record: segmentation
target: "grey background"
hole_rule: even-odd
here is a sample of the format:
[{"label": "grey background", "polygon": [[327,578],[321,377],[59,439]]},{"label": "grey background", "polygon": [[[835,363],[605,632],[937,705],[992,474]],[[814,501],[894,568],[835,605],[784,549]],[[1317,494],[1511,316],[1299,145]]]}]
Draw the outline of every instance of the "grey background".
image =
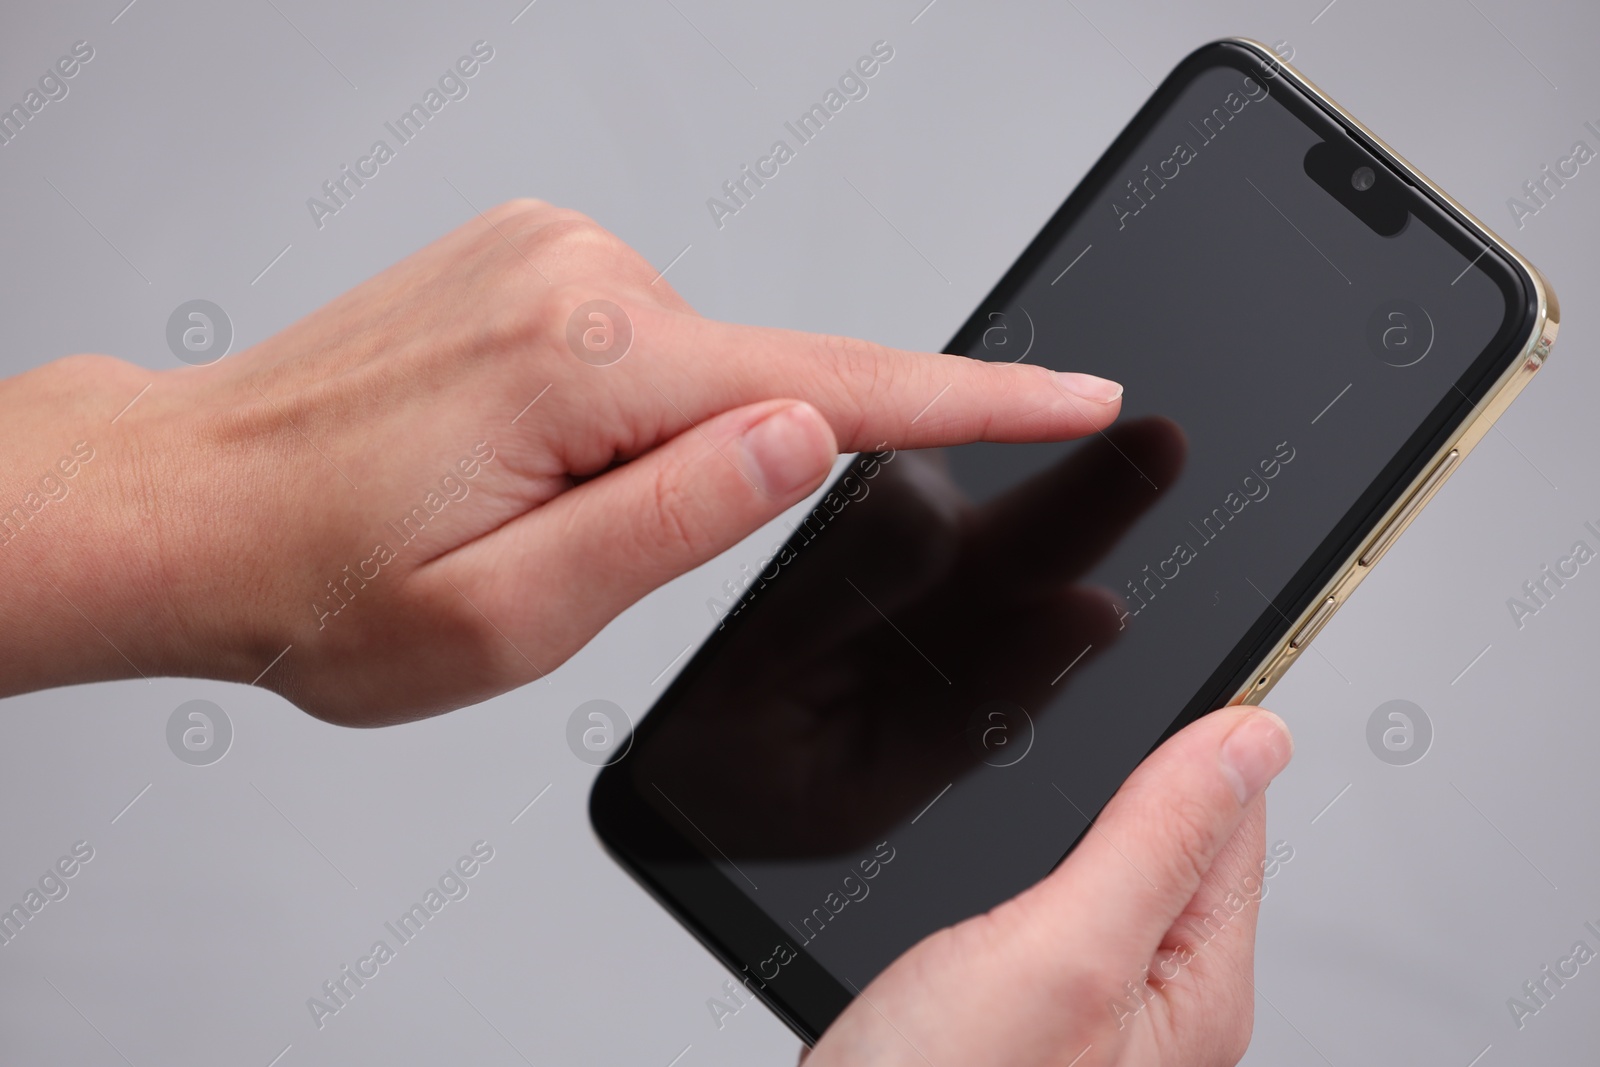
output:
[{"label": "grey background", "polygon": [[[1518,1033],[1504,1001],[1600,921],[1595,702],[1600,580],[1588,568],[1519,631],[1505,602],[1600,518],[1588,305],[1599,283],[1600,174],[1587,167],[1519,232],[1504,202],[1600,120],[1595,9],[1583,3],[1415,2],[979,4],[955,0],[753,6],[725,0],[419,4],[114,0],[9,12],[0,39],[0,100],[8,103],[81,38],[97,55],[0,157],[0,297],[6,374],[76,351],[105,351],[156,369],[178,365],[164,344],[167,315],[184,300],[210,298],[232,315],[238,352],[494,202],[527,194],[586,210],[659,267],[697,308],[715,317],[863,335],[904,346],[939,347],[1174,62],[1204,40],[1239,32],[1292,47],[1296,64],[1542,267],[1569,313],[1551,363],[1270,700],[1297,730],[1298,758],[1271,792],[1271,836],[1296,848],[1264,905],[1253,1063],[1561,1064],[1592,1060],[1600,1026],[1600,964],[1589,966]],[[0,779],[0,899],[9,904],[78,839],[96,856],[0,956],[0,1061],[35,1064],[624,1063],[792,1063],[796,1042],[758,1006],[716,1027],[706,1005],[725,975],[594,843],[583,808],[593,771],[566,749],[566,716],[584,700],[606,698],[640,714],[710,623],[703,602],[775,538],[771,530],[633,608],[550,680],[434,721],[367,733],[328,727],[259,689],[175,679],[75,687],[5,701]],[[704,203],[879,38],[897,53],[858,100],[720,232]],[[496,849],[470,889],[319,1032],[304,1003],[479,838]],[[497,54],[457,100],[319,232],[304,203],[479,38]],[[1366,747],[1367,716],[1396,697],[1424,707],[1437,733],[1429,756],[1409,768],[1384,765]],[[168,715],[191,698],[222,705],[236,730],[227,758],[204,768],[179,762],[164,741]]]}]

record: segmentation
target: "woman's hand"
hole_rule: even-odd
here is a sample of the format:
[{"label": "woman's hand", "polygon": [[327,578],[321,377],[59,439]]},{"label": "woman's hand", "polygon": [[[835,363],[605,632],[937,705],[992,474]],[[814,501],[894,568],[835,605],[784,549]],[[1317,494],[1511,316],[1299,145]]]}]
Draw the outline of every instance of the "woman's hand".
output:
[{"label": "woman's hand", "polygon": [[1253,1016],[1253,943],[1263,880],[1264,787],[1289,761],[1293,745],[1281,720],[1262,709],[1238,706],[1213,713],[1186,728],[1154,752],[1120,789],[1075,851],[1044,880],[1005,905],[922,940],[871,983],[831,1027],[805,1062],[807,1067],[925,1067],[932,1064],[983,1064],[989,1067],[1215,1067],[1236,1064],[1248,1045]]},{"label": "woman's hand", "polygon": [[[103,356],[70,357],[0,385],[0,441],[10,457],[0,484],[0,576],[25,627],[9,627],[0,653],[0,694],[78,681],[172,673],[261,682],[317,716],[354,726],[395,723],[479,701],[549,673],[643,594],[723,551],[820,485],[839,450],[1071,438],[1106,427],[1118,414],[1120,387],[1093,377],[884,348],[867,342],[712,322],[697,316],[643,259],[585,217],[538,202],[512,202],[479,217],[261,344],[213,365],[155,373]],[[93,458],[49,474],[80,443]],[[40,490],[41,473],[63,489]]]}]

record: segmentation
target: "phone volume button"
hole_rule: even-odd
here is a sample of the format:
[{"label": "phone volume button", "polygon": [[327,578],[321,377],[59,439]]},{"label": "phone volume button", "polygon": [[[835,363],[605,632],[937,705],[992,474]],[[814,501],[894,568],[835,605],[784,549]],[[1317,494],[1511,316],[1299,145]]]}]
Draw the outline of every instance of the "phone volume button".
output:
[{"label": "phone volume button", "polygon": [[1337,597],[1329,595],[1290,639],[1289,648],[1297,651],[1307,645],[1333,614],[1338,604]]},{"label": "phone volume button", "polygon": [[1361,567],[1372,566],[1415,515],[1423,504],[1444,479],[1454,466],[1460,454],[1458,449],[1452,449],[1436,466],[1412,494],[1406,502],[1381,530],[1358,560]]}]

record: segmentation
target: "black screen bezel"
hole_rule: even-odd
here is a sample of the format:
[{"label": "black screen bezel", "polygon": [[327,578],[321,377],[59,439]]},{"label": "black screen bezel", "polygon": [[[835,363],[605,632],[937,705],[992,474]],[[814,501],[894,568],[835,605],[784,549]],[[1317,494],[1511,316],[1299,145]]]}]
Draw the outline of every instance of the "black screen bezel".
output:
[{"label": "black screen bezel", "polygon": [[[1517,260],[1504,254],[1497,243],[1340,114],[1266,52],[1242,41],[1224,40],[1202,46],[1177,65],[951,340],[945,352],[978,352],[988,307],[1002,305],[1053,255],[1061,237],[1116,176],[1135,148],[1191,80],[1220,65],[1291,88],[1280,99],[1308,125],[1333,124],[1417,193],[1432,217],[1422,219],[1489,274],[1505,294],[1507,314],[1496,336],[1363,493],[1288,584],[1289,593],[1269,605],[1161,737],[1165,739],[1238,693],[1299,617],[1327,585],[1522,352],[1537,314],[1537,287]],[[744,977],[779,944],[794,940],[709,859],[688,830],[681,832],[638,792],[620,764],[601,771],[590,796],[590,818],[598,837],[613,857],[737,976]],[[755,992],[806,1044],[813,1044],[855,995],[798,946],[795,959],[782,967],[777,978]],[[678,698],[711,663],[740,620],[732,619],[705,642],[635,730],[634,744],[648,744],[650,736]],[[798,552],[800,535],[788,547]]]}]

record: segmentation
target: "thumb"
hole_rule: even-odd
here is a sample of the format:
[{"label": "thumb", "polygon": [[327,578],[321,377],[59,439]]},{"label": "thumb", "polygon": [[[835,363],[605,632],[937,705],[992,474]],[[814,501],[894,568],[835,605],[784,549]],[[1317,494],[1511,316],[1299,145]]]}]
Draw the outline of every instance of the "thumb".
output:
[{"label": "thumb", "polygon": [[[1293,745],[1285,723],[1271,712],[1255,707],[1233,707],[1211,713],[1176,734],[1147,758],[1114,796],[1076,850],[1052,875],[1015,900],[1032,929],[1032,936],[1074,945],[1075,955],[1114,967],[1115,973],[1138,974],[1202,884],[1205,875],[1244,819],[1250,805],[1290,760]],[[1085,908],[1096,920],[1085,924]]]},{"label": "thumb", "polygon": [[726,412],[686,430],[647,453],[566,492],[482,539],[474,548],[475,566],[503,589],[538,589],[544,602],[564,606],[555,618],[529,619],[540,642],[574,652],[608,622],[647,593],[725,551],[816,489],[828,474],[838,453],[834,433],[817,409],[805,402],[779,399],[760,402]]},{"label": "thumb", "polygon": [[[997,1064],[1158,1062],[1160,1056],[1124,1056],[1130,1036],[1108,1009],[1131,983],[1139,981],[1166,933],[1202,885],[1207,872],[1251,811],[1259,812],[1259,794],[1290,757],[1291,743],[1280,719],[1258,708],[1235,707],[1208,714],[1158,747],[1128,779],[1072,854],[1046,879],[997,908],[925,939],[878,977],[830,1029],[817,1049],[817,1062],[926,1064],[925,1050],[940,1048],[939,1062]],[[1190,1007],[1208,1030],[1205,1041],[1222,1048],[1222,1022],[1242,1016],[1229,1000],[1238,990],[1228,987]],[[1223,1062],[1222,1057],[1182,1058],[1183,1050],[1211,1047],[1190,1035],[1175,1047],[1182,1062]]]}]

